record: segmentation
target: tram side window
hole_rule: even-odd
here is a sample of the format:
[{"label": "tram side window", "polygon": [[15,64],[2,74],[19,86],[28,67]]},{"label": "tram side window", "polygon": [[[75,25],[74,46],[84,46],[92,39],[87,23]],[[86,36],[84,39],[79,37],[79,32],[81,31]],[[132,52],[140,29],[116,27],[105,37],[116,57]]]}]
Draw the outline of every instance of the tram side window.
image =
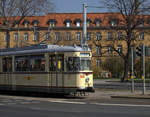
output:
[{"label": "tram side window", "polygon": [[67,64],[66,62],[67,67],[67,71],[79,71],[80,69],[80,58],[76,57],[68,57]]},{"label": "tram side window", "polygon": [[3,67],[3,72],[12,72],[12,58],[11,57],[7,57],[2,59]]},{"label": "tram side window", "polygon": [[16,65],[16,71],[45,71],[45,60],[44,55],[34,55],[30,56],[22,56],[16,57],[15,67]]},{"label": "tram side window", "polygon": [[58,66],[57,64],[58,68],[58,71],[64,71],[64,56],[62,55],[58,55],[58,64],[57,62]]},{"label": "tram side window", "polygon": [[28,56],[19,56],[15,57],[15,70],[18,71],[29,71],[30,69],[30,61]]},{"label": "tram side window", "polygon": [[44,55],[33,55],[33,57],[32,55],[30,59],[31,65],[30,70],[33,71],[45,71],[45,60]]},{"label": "tram side window", "polygon": [[56,71],[56,56],[55,55],[51,55],[49,58],[49,63],[50,71]]},{"label": "tram side window", "polygon": [[60,71],[64,71],[64,56],[62,55],[50,55],[49,58],[49,65],[50,71],[56,71],[56,70]]}]

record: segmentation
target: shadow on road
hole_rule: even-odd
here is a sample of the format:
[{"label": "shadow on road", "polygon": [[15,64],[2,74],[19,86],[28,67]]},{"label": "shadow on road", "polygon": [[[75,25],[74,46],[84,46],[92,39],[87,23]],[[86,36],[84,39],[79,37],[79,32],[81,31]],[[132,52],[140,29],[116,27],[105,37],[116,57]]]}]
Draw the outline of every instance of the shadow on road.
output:
[{"label": "shadow on road", "polygon": [[43,98],[54,98],[69,99],[83,99],[86,97],[84,96],[79,94],[75,95],[73,95],[69,94],[71,95],[67,94],[69,95],[54,93],[45,93],[33,92],[29,92],[15,91],[0,91],[0,95],[16,96],[18,96],[30,97]]}]

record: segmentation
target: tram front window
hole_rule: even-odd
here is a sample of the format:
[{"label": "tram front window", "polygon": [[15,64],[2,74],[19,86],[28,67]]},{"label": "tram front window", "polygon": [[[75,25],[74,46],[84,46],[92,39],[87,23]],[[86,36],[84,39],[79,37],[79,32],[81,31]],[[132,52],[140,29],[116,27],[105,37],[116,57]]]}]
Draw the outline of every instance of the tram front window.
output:
[{"label": "tram front window", "polygon": [[87,70],[91,70],[91,60],[89,58],[85,58],[73,57],[68,57],[67,64],[66,62],[67,66],[67,71],[80,71],[81,70],[82,71]]},{"label": "tram front window", "polygon": [[81,68],[81,71],[87,70],[91,70],[91,60],[88,58],[81,58],[81,66],[80,64]]},{"label": "tram front window", "polygon": [[67,61],[67,71],[79,71],[80,69],[80,58],[78,57],[69,57]]}]

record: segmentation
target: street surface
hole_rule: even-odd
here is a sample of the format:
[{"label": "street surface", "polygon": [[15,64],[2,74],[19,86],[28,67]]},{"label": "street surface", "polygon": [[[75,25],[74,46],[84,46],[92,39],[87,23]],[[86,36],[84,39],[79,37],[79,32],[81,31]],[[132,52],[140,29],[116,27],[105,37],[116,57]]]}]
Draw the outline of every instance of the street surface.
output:
[{"label": "street surface", "polygon": [[[94,80],[94,87],[97,88],[112,89],[120,89],[131,90],[131,82],[124,82],[122,83],[118,80],[120,79],[113,80],[109,79],[105,79],[101,80],[98,79]],[[142,90],[143,88],[143,83],[134,83],[135,85],[135,90]],[[146,83],[146,89],[149,90],[150,90],[150,83]]]},{"label": "street surface", "polygon": [[126,101],[126,100],[119,99],[115,100],[106,100],[102,99],[97,102],[95,101],[90,101],[85,99],[87,98],[62,98],[34,97],[14,96],[0,95],[0,116],[3,117],[25,117],[29,116],[44,117],[52,116],[53,117],[60,117],[58,116],[65,117],[67,116],[72,117],[96,117],[100,116],[111,117],[150,117],[150,105],[149,100],[137,100],[133,102],[135,103],[131,103],[133,100]]},{"label": "street surface", "polygon": [[[30,116],[41,117],[68,117],[66,116],[73,117],[100,117],[98,116],[111,117],[150,117],[150,98],[146,99],[140,99],[118,98],[111,98],[111,96],[116,95],[130,95],[132,94],[130,90],[121,90],[118,88],[112,90],[110,89],[104,89],[96,88],[96,92],[85,96],[78,96],[74,97],[70,96],[46,96],[40,95],[42,96],[30,95],[14,95],[8,94],[8,95],[0,93],[0,117],[26,117]],[[93,84],[96,84],[100,86],[100,83],[105,82],[103,81],[98,80]],[[148,90],[147,92],[148,97],[150,97],[150,94]],[[103,83],[103,84],[107,85],[107,82]],[[140,92],[135,92],[138,93],[142,93]]]}]

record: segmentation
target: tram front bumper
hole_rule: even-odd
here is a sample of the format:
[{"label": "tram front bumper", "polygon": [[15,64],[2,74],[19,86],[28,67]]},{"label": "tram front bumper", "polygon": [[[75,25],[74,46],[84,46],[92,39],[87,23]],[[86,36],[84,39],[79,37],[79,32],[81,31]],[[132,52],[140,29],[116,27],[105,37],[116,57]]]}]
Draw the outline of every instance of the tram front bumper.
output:
[{"label": "tram front bumper", "polygon": [[79,92],[89,92],[94,93],[95,91],[94,87],[86,87],[84,88],[80,88],[76,90]]}]

